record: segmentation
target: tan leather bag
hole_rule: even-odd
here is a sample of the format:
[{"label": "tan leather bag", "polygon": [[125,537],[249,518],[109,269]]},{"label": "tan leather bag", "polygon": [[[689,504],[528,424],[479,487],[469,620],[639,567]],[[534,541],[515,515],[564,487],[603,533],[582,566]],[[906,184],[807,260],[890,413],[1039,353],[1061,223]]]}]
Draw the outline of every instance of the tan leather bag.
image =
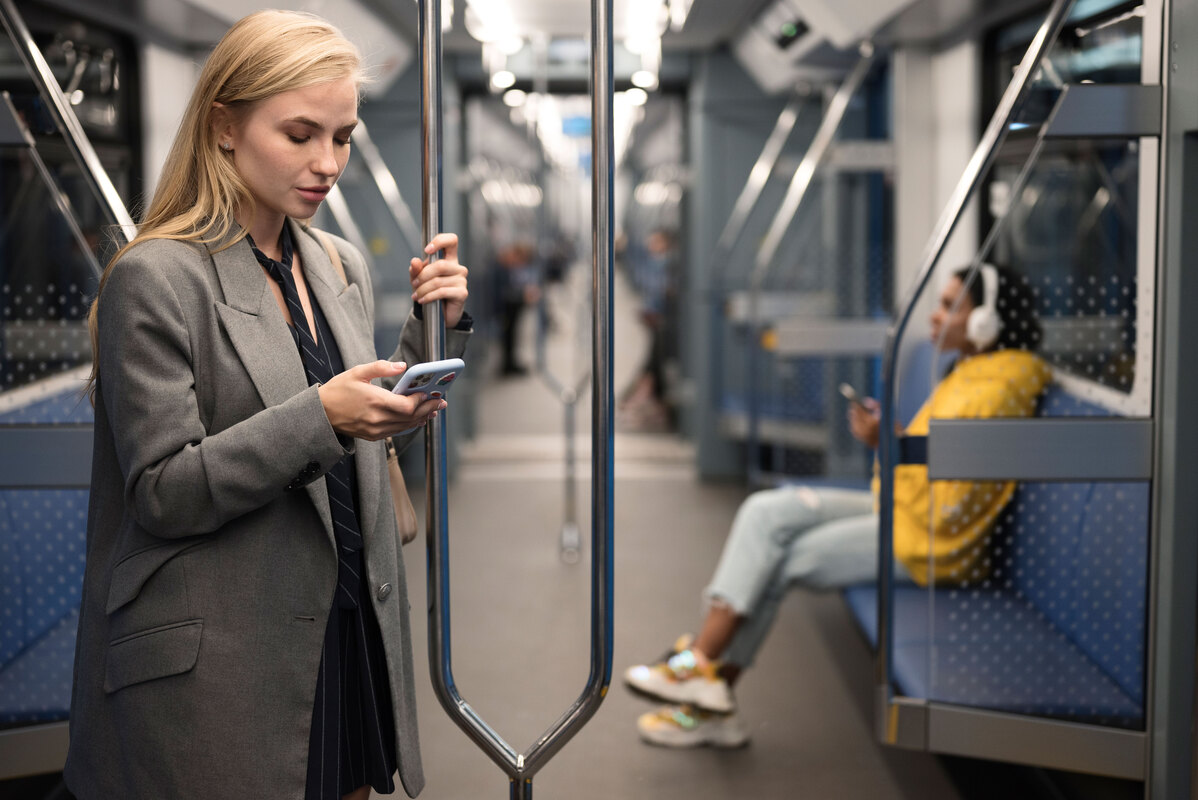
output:
[{"label": "tan leather bag", "polygon": [[[393,442],[389,437],[385,442],[387,457],[386,461],[395,516],[402,543],[406,545],[415,539],[418,531],[418,522],[398,460],[398,456]],[[335,269],[344,283],[348,284],[345,271],[339,254],[330,238],[322,231],[312,228],[307,229],[321,242]]]}]

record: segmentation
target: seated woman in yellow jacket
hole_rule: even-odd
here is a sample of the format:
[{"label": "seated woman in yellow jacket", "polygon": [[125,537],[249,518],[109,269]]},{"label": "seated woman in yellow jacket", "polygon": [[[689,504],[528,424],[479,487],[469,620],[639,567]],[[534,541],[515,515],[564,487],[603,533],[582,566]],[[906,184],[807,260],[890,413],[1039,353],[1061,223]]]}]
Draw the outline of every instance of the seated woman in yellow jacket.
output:
[{"label": "seated woman in yellow jacket", "polygon": [[[624,681],[636,693],[674,704],[639,717],[637,730],[646,741],[669,746],[739,747],[749,738],[736,717],[731,687],[745,667],[750,666],[789,587],[831,589],[875,580],[878,568],[878,517],[874,492],[795,486],[756,492],[740,506],[706,595],[707,611],[696,638],[681,637],[662,663],[627,668]],[[960,270],[947,281],[930,320],[932,340],[942,349],[959,351],[960,358],[907,427],[907,435],[927,435],[929,418],[1025,417],[1034,414],[1037,400],[1052,376],[1046,364],[1032,353],[1042,334],[1034,313],[1035,300],[1022,275],[984,264],[977,278],[966,284],[968,270]],[[895,475],[894,546],[896,577],[908,583],[961,583],[983,576],[987,533],[1015,490],[1015,482],[939,481],[932,493],[924,466],[902,466]],[[879,424],[875,400],[848,409],[852,435],[873,449],[878,445]]]}]

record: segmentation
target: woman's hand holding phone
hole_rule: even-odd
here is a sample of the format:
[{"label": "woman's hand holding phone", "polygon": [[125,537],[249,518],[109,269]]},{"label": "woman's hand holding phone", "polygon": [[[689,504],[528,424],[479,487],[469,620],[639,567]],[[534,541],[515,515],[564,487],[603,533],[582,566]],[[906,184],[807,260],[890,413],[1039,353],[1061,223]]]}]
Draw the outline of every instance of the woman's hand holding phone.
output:
[{"label": "woman's hand holding phone", "polygon": [[347,369],[319,387],[318,391],[327,416],[334,430],[341,434],[370,441],[376,441],[423,426],[447,405],[444,399],[429,397],[422,394],[404,395],[391,392],[372,383],[375,378],[391,378],[400,376],[408,369],[405,363],[380,360]]},{"label": "woman's hand holding phone", "polygon": [[872,449],[876,449],[879,441],[880,421],[880,405],[872,398],[861,398],[849,384],[841,384],[840,389],[841,394],[850,402],[847,415],[851,433],[856,439]]}]

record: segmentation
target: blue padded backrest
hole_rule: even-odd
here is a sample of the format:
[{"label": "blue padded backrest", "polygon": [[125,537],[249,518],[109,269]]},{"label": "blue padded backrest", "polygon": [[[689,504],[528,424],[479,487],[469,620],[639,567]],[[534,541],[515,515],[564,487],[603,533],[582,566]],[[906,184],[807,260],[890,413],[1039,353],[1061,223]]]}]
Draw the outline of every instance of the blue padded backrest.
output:
[{"label": "blue padded backrest", "polygon": [[1150,484],[1140,483],[1095,483],[1086,512],[1074,569],[1078,602],[1065,624],[1072,639],[1139,704],[1144,702],[1144,670],[1146,638]]},{"label": "blue padded backrest", "polygon": [[0,668],[56,625],[61,619],[79,606],[86,549],[87,490],[0,490]]},{"label": "blue padded backrest", "polygon": [[[1143,703],[1147,570],[1149,483],[1023,483],[1003,514],[1002,527],[1008,550],[1008,587],[1023,595],[1109,675],[1135,702]],[[1070,395],[1054,383],[1041,402],[1043,416],[1110,416],[1109,412]]]},{"label": "blue padded backrest", "polygon": [[[0,489],[0,668],[35,642],[63,618],[79,606],[86,546],[87,489],[63,490]],[[46,397],[0,414],[0,425],[90,423],[94,416],[90,403],[74,389]]]}]

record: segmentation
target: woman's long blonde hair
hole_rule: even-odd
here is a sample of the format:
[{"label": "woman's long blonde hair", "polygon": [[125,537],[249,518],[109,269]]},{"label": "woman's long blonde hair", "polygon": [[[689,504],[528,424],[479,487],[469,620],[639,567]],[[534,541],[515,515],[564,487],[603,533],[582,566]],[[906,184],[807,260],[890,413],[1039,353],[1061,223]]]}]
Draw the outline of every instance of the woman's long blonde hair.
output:
[{"label": "woman's long blonde hair", "polygon": [[[166,160],[151,202],[140,223],[137,236],[114,255],[103,272],[88,318],[92,350],[92,369],[86,389],[93,402],[98,371],[98,302],[114,264],[133,246],[148,239],[170,239],[211,243],[223,240],[235,228],[235,210],[254,211],[254,198],[238,173],[229,155],[220,149],[211,116],[218,103],[239,114],[251,104],[292,90],[351,77],[360,86],[364,80],[359,51],[334,26],[314,15],[293,11],[268,10],[250,14],[236,23],[221,39],[204,65]],[[242,230],[229,244],[239,241],[246,234]]]}]

